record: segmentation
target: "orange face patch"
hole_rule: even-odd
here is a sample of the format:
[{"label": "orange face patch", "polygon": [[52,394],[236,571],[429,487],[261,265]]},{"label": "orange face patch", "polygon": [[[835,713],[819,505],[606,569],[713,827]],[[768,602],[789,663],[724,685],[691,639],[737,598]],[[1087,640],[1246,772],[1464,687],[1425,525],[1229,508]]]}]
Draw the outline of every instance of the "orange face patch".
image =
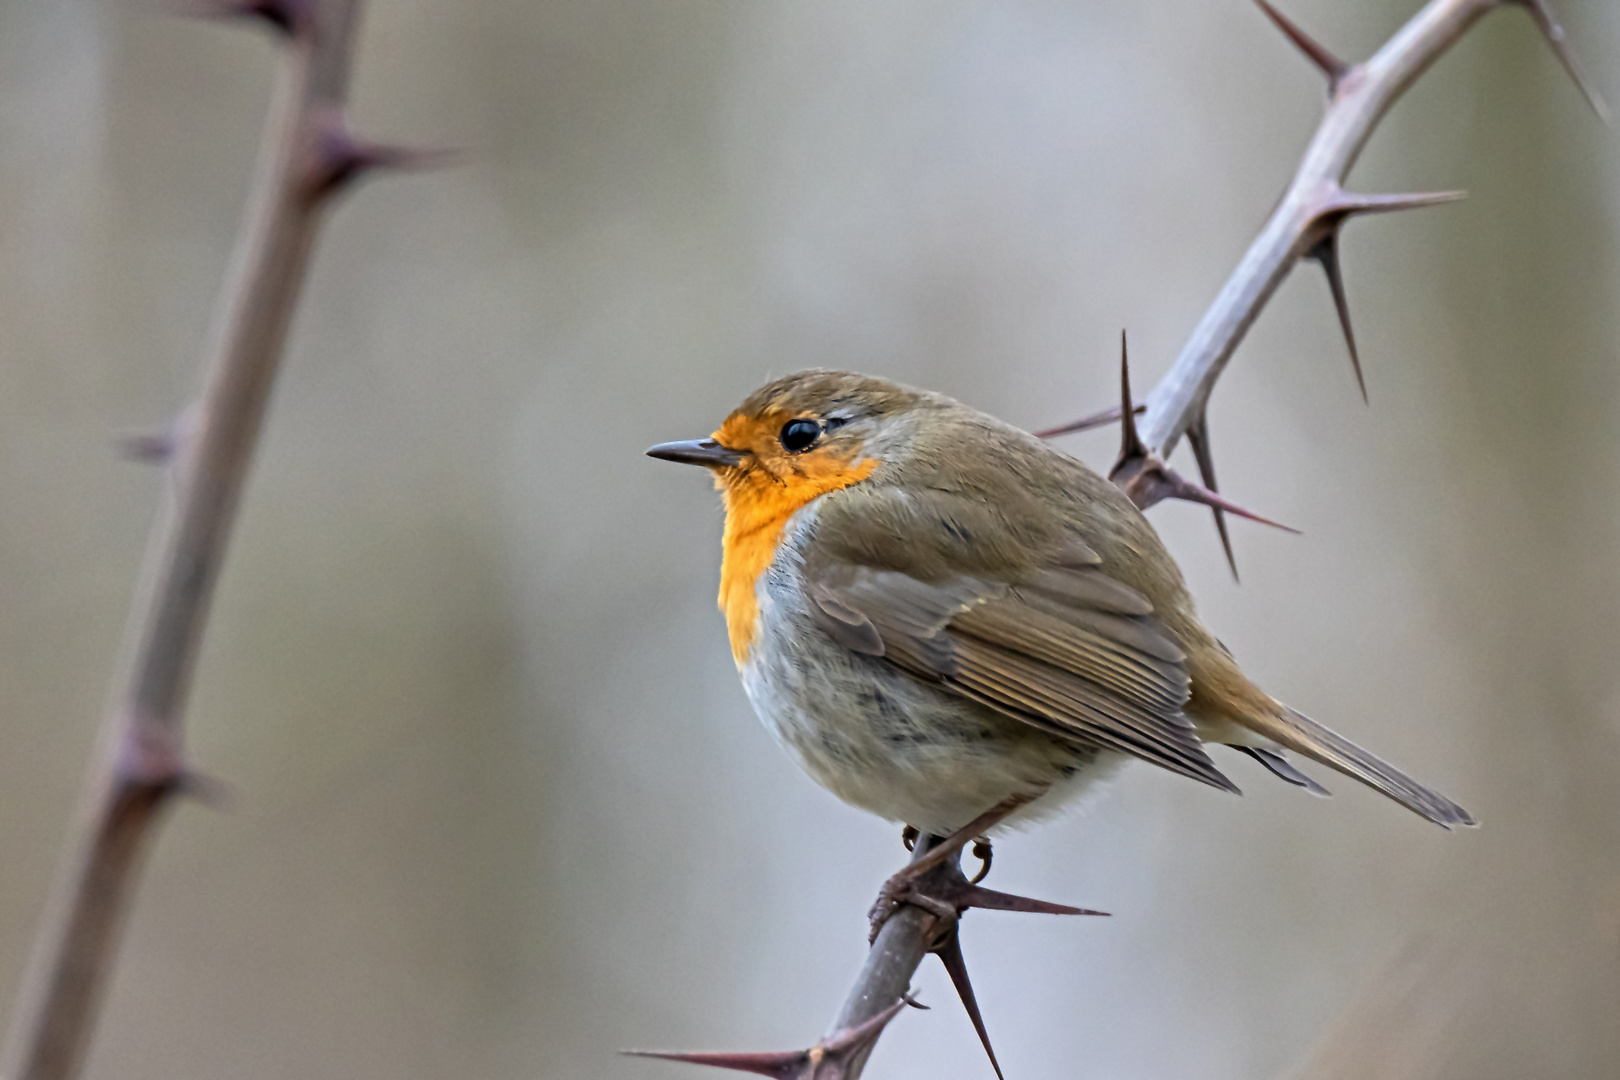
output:
[{"label": "orange face patch", "polygon": [[793,416],[775,409],[758,416],[732,415],[712,436],[724,446],[752,453],[740,466],[716,470],[716,486],[722,491],[726,510],[719,605],[726,618],[734,658],[739,665],[745,664],[758,632],[757,579],[772,562],[785,525],[793,513],[821,495],[853,485],[869,476],[879,463],[836,447],[814,448],[798,454],[787,452],[778,440],[782,428]]}]

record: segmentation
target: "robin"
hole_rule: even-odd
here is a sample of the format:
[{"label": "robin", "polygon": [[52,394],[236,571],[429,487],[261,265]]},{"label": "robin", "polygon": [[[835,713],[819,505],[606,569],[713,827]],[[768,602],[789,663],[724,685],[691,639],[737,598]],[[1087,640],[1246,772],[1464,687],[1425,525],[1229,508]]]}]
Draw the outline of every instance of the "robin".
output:
[{"label": "robin", "polygon": [[1290,750],[1362,782],[1442,827],[1475,824],[1466,810],[1348,740],[1269,696],[1244,675],[1231,653],[1201,624],[1178,568],[1145,516],[1115,485],[1038,438],[945,396],[858,374],[815,370],[780,378],[751,394],[708,439],[658,444],[648,455],[711,469],[726,509],[719,601],[745,691],[763,722],[812,777],[847,803],[935,836],[1053,811],[1129,759],[1139,759],[1226,791],[1240,790],[1211,761],[1206,744],[1231,745],[1292,785],[1327,794],[1284,756]]}]

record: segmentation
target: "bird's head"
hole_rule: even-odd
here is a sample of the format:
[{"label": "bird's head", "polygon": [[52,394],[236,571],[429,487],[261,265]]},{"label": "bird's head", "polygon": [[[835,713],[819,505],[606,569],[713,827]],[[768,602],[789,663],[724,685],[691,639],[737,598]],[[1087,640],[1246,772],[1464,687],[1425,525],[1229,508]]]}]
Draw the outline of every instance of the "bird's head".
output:
[{"label": "bird's head", "polygon": [[756,582],[774,557],[790,516],[818,497],[860,483],[907,446],[913,426],[910,421],[924,395],[883,380],[855,374],[815,370],[784,377],[753,392],[707,439],[659,444],[646,451],[651,457],[710,468],[725,500],[726,517],[719,604],[726,615],[734,656],[740,666],[746,662],[757,634]]},{"label": "bird's head", "polygon": [[712,471],[730,510],[746,509],[757,502],[790,512],[820,495],[860,482],[903,446],[909,426],[905,421],[921,395],[888,381],[858,374],[813,370],[780,378],[752,393],[707,439],[665,443],[649,448],[648,455],[658,459],[705,466]]}]

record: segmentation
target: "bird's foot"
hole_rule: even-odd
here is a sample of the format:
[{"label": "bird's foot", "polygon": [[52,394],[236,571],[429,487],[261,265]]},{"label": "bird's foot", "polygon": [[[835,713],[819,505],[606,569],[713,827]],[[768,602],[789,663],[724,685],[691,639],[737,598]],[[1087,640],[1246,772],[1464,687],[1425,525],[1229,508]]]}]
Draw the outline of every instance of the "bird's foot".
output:
[{"label": "bird's foot", "polygon": [[991,842],[987,836],[979,836],[973,841],[972,854],[981,864],[980,868],[970,880],[970,884],[976,885],[987,877],[992,867],[993,853]]},{"label": "bird's foot", "polygon": [[[944,839],[929,835],[920,839],[912,862],[884,882],[869,913],[869,942],[875,942],[880,930],[900,907],[908,904],[928,912],[936,921],[935,937],[946,934],[964,910],[972,908],[1057,914],[1097,914],[1101,913],[986,889],[978,884],[991,869],[991,845],[984,833],[1029,801],[1018,797],[1003,802]],[[982,867],[971,881],[962,874],[958,855],[969,842]]]},{"label": "bird's foot", "polygon": [[909,875],[903,870],[887,880],[880,888],[878,895],[868,913],[869,923],[869,944],[875,941],[879,932],[896,910],[907,904],[923,909],[945,924],[953,924],[960,913],[949,900],[933,896],[919,886],[918,875]]},{"label": "bird's foot", "polygon": [[[999,1080],[1002,1074],[970,981],[960,939],[960,916],[970,908],[1061,914],[1107,914],[985,889],[978,883],[988,874],[992,859],[991,843],[984,833],[1022,804],[1022,800],[1004,803],[945,839],[929,834],[917,837],[912,863],[884,883],[869,915],[871,922],[871,941],[875,943],[880,931],[900,907],[910,904],[931,916],[919,927],[915,926],[902,933],[922,933],[928,951],[938,955],[946,969]],[[969,842],[981,866],[971,880],[964,875],[960,863],[960,852]]]}]

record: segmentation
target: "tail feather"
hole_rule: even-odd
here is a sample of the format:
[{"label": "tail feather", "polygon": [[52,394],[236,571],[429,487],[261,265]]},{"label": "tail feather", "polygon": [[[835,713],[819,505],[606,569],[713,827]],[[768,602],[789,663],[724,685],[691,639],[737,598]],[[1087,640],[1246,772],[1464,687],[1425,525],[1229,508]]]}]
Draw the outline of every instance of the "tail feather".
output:
[{"label": "tail feather", "polygon": [[1253,758],[1261,764],[1277,778],[1319,797],[1331,797],[1331,792],[1292,765],[1281,752],[1267,748],[1241,745],[1231,747]]},{"label": "tail feather", "polygon": [[1421,784],[1388,763],[1315,721],[1285,706],[1279,706],[1277,713],[1259,722],[1249,721],[1248,725],[1283,746],[1368,785],[1443,828],[1478,825],[1476,821],[1466,810],[1437,792]]}]

